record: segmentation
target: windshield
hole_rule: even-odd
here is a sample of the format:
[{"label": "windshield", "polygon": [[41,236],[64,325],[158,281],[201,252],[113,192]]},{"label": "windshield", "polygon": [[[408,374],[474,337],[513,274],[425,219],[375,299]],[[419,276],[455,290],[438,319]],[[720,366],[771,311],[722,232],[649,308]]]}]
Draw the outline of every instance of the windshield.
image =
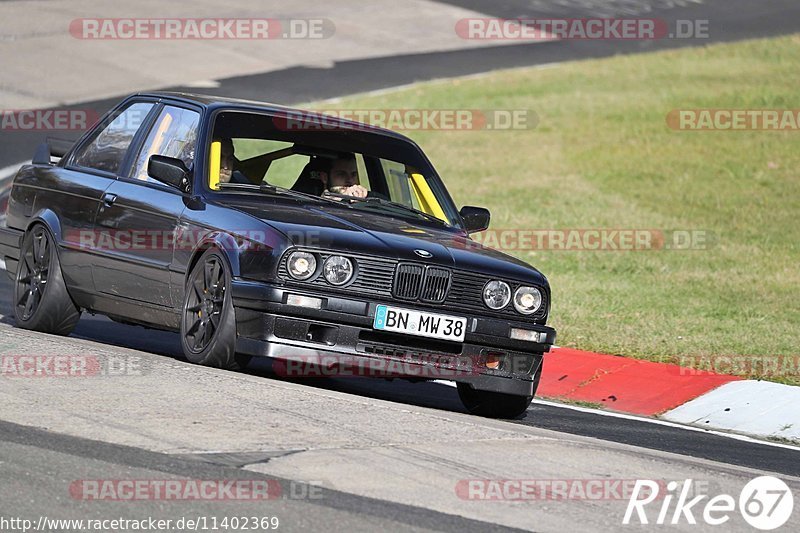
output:
[{"label": "windshield", "polygon": [[207,185],[211,190],[229,194],[264,191],[269,192],[288,190],[340,203],[354,209],[362,209],[394,216],[431,220],[450,226],[458,225],[459,218],[449,195],[422,153],[412,143],[367,130],[335,129],[291,129],[286,121],[267,115],[239,112],[220,112],[216,118],[209,150]]}]

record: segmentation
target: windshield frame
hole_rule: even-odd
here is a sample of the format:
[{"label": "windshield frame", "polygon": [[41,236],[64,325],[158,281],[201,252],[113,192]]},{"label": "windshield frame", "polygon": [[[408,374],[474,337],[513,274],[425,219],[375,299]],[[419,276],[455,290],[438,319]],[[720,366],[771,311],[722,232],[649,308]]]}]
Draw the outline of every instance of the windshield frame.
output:
[{"label": "windshield frame", "polygon": [[[341,122],[341,127],[323,132],[317,132],[320,136],[345,137],[340,143],[345,145],[348,139],[357,146],[345,149],[362,155],[396,162],[402,164],[408,164],[391,157],[392,149],[402,149],[405,153],[414,155],[413,166],[423,175],[448,219],[441,226],[465,231],[460,214],[446,187],[425,153],[414,141],[398,133],[364,124],[354,123]],[[286,116],[293,116],[298,112],[290,109],[285,112],[254,108],[226,107],[218,107],[209,111],[203,152],[202,176],[197,176],[204,195],[212,198],[229,196],[233,194],[249,194],[246,190],[228,191],[213,190],[209,185],[211,146],[214,136],[214,132],[220,113],[248,115],[275,124],[275,120],[285,120]],[[281,135],[269,135],[275,130],[267,130],[262,137],[240,137],[232,136],[233,139],[248,138],[291,142],[327,151],[340,149],[325,147],[325,141],[311,144],[300,139],[294,140],[286,140],[292,132],[285,132]],[[377,152],[361,150],[373,145],[383,148]],[[418,220],[413,214],[409,213],[410,220]],[[369,210],[377,215],[380,210]],[[385,216],[396,216],[387,212]],[[260,194],[254,190],[253,194]]]}]

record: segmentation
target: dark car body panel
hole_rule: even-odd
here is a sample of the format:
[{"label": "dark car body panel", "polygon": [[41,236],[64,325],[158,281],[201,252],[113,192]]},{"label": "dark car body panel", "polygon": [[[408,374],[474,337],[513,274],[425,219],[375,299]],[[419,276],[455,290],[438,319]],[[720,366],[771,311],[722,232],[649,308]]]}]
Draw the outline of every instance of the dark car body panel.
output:
[{"label": "dark car body panel", "polygon": [[[266,222],[292,239],[292,245],[308,247],[312,244],[325,249],[352,250],[361,253],[412,261],[421,259],[413,252],[422,246],[434,255],[426,262],[478,272],[490,272],[504,278],[527,280],[538,285],[546,285],[546,278],[532,266],[470,240],[462,232],[443,228],[435,224],[411,223],[404,219],[387,215],[371,216],[370,211],[349,209],[331,205],[304,205],[285,202],[278,209],[270,210]],[[264,202],[225,201],[224,205],[252,214],[256,218],[264,216]]]},{"label": "dark car body panel", "polygon": [[[72,298],[80,308],[126,322],[178,331],[187,275],[204,250],[214,246],[225,255],[232,273],[239,342],[236,349],[254,355],[343,353],[361,357],[397,357],[404,351],[422,350],[426,339],[376,334],[370,326],[378,303],[466,316],[470,327],[463,345],[444,348],[479,360],[493,350],[530,362],[524,373],[486,369],[478,376],[462,377],[481,388],[526,394],[543,355],[555,341],[555,331],[546,326],[551,294],[546,277],[530,265],[472,241],[460,222],[450,227],[434,221],[411,219],[361,205],[347,206],[288,196],[210,191],[203,182],[207,163],[204,147],[210,142],[213,117],[220,112],[285,113],[293,110],[268,104],[173,93],[132,95],[100,121],[104,124],[129,102],[144,101],[156,103],[134,139],[118,175],[73,166],[73,154],[93,137],[90,130],[56,165],[26,165],[14,178],[4,226],[0,226],[0,257],[5,259],[9,276],[15,276],[22,235],[35,223],[47,226],[57,242],[64,278]],[[191,193],[160,184],[129,179],[133,159],[160,109],[166,103],[199,111],[201,115]],[[364,269],[373,268],[369,282],[341,287],[299,282],[285,275],[285,254],[292,249],[308,249],[324,254],[339,253],[363,260]],[[391,289],[393,271],[400,262],[440,266],[453,273],[451,293],[442,304],[396,300]],[[512,309],[490,311],[479,298],[485,281],[498,278],[515,286],[534,285],[544,293],[543,310],[525,317]],[[341,147],[354,137],[368,143],[387,142],[374,150],[403,150],[430,164],[414,142],[396,133],[342,120]],[[138,251],[98,245],[97,237],[131,230],[175,235],[175,244]],[[323,309],[315,310],[285,305],[289,293],[322,297]],[[511,326],[542,332],[541,342],[514,341],[508,337]],[[454,205],[442,184],[442,195],[452,212]],[[311,331],[328,331],[321,344]],[[342,343],[329,343],[330,338],[340,338]],[[422,259],[420,249],[431,255]]]}]

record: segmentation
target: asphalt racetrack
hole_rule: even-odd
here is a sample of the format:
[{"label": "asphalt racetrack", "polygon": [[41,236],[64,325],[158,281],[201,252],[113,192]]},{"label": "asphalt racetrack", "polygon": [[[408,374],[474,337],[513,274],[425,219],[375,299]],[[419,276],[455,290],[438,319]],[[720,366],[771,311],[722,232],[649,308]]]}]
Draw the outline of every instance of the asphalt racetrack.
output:
[{"label": "asphalt racetrack", "polygon": [[[0,347],[5,355],[90,355],[105,363],[135,364],[136,371],[90,379],[24,379],[0,376],[0,517],[41,518],[184,518],[240,516],[279,517],[282,530],[387,531],[619,530],[627,502],[619,499],[558,501],[488,502],[461,497],[457,487],[470,479],[649,479],[702,481],[711,493],[738,495],[747,480],[774,473],[800,495],[800,451],[790,446],[535,401],[523,419],[514,421],[484,420],[465,414],[454,388],[437,382],[415,383],[357,378],[286,380],[274,375],[267,365],[237,373],[193,366],[184,360],[177,335],[114,323],[105,318],[85,315],[71,338],[58,338],[13,328],[13,284],[4,274],[0,278]],[[386,88],[418,81],[517,67],[788,33],[800,29],[800,3],[784,0],[753,2],[737,0],[623,2],[565,1],[555,8],[549,2],[453,0],[448,3],[497,17],[556,16],[604,16],[637,15],[712,19],[719,31],[704,43],[682,42],[618,43],[560,42],[512,45],[338,62],[331,68],[300,67],[219,80],[219,86],[202,92],[290,104]],[[281,484],[283,496],[268,502],[236,501],[179,502],[147,499],[129,502],[91,500],[73,489],[82,480],[123,480],[198,479],[264,481]],[[0,169],[30,158],[42,134],[0,132]],[[103,99],[70,106],[104,112],[118,99]],[[753,530],[739,515],[724,527],[735,532]],[[797,512],[785,528],[800,529]],[[697,530],[683,521],[674,529]]]}]

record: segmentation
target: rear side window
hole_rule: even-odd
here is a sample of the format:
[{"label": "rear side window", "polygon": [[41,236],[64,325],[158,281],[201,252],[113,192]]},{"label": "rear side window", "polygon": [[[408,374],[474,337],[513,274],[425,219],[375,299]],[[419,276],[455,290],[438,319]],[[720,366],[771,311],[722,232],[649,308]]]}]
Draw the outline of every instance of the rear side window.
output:
[{"label": "rear side window", "polygon": [[140,102],[131,104],[110,123],[86,145],[77,153],[74,159],[74,165],[119,174],[125,156],[135,134],[153,107],[153,103]]}]

